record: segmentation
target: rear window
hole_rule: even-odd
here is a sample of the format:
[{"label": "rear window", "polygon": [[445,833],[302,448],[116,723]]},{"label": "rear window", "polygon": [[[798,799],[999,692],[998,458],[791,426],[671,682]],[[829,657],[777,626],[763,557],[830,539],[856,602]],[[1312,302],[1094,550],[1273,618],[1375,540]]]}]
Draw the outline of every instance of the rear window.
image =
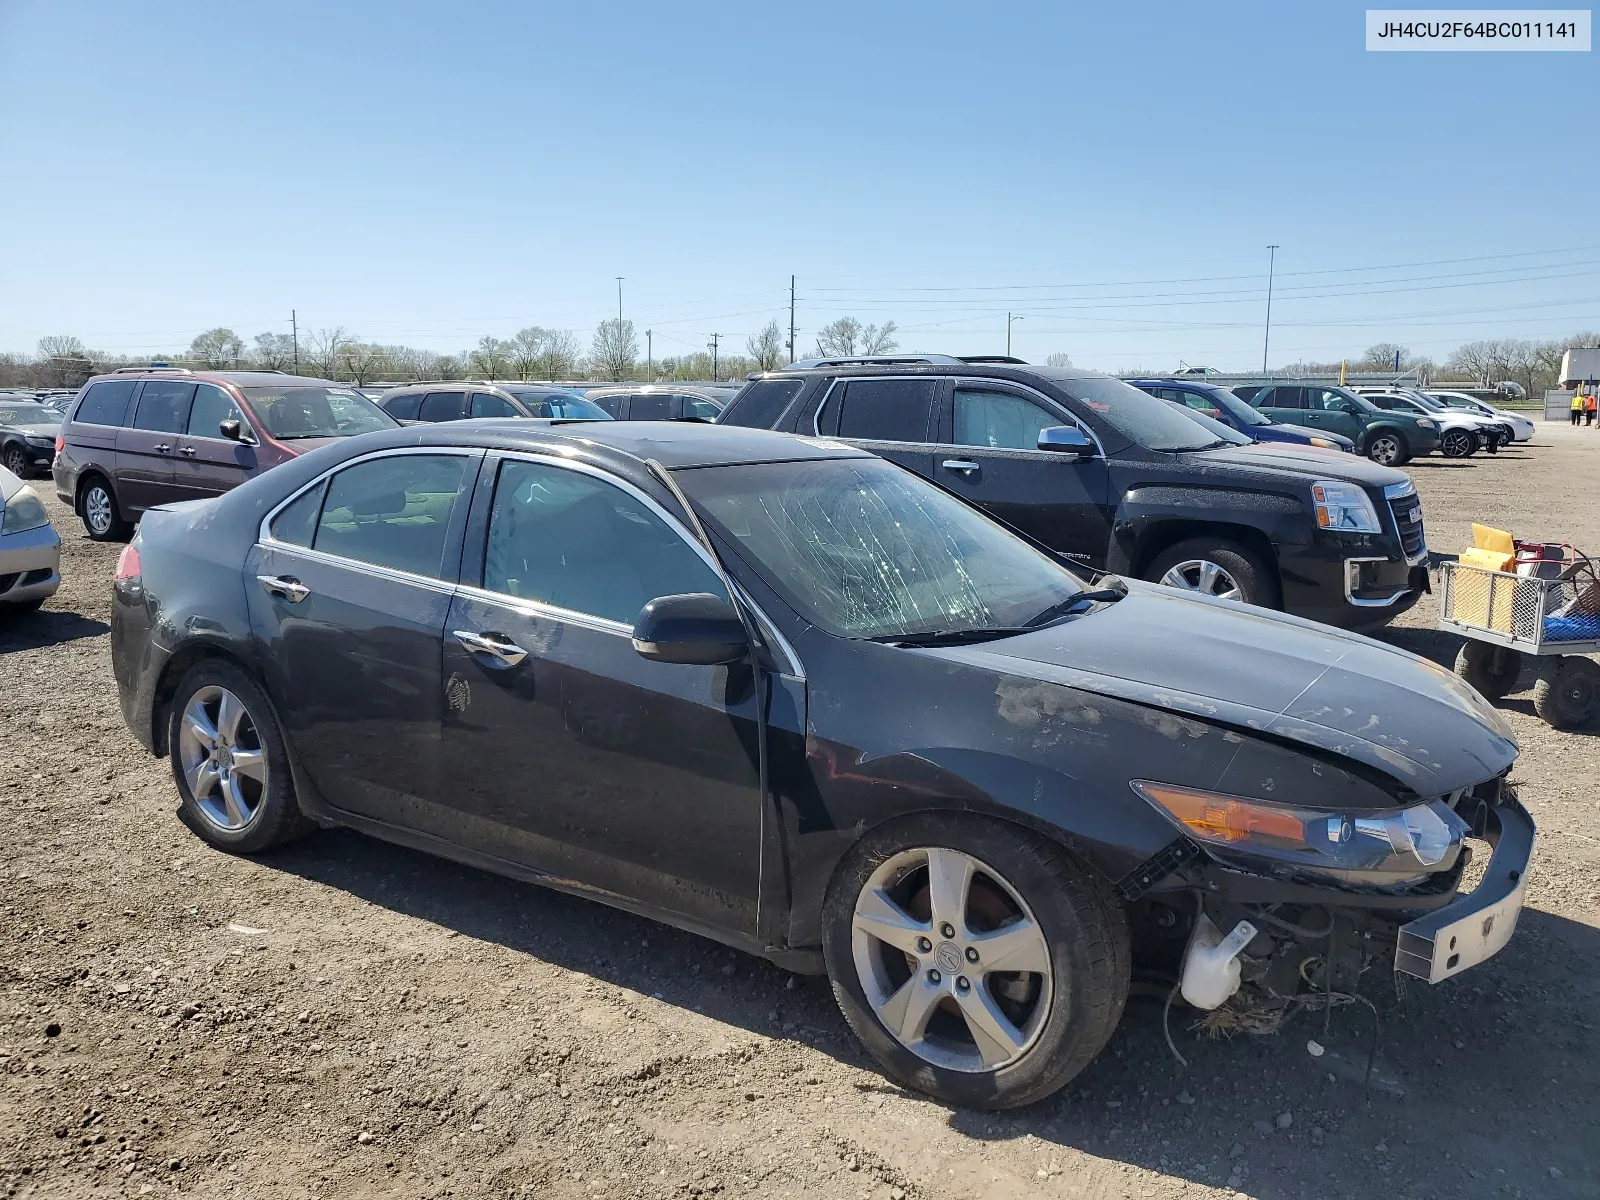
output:
[{"label": "rear window", "polygon": [[398,420],[416,420],[422,399],[422,394],[418,393],[400,395],[385,399],[381,405],[390,415]]},{"label": "rear window", "polygon": [[797,396],[805,381],[798,379],[772,379],[752,381],[738,395],[718,419],[719,423],[755,428],[774,429],[792,400]]},{"label": "rear window", "polygon": [[95,383],[89,387],[78,407],[74,416],[74,421],[109,426],[120,426],[125,423],[130,399],[136,385],[135,381],[118,380]]}]

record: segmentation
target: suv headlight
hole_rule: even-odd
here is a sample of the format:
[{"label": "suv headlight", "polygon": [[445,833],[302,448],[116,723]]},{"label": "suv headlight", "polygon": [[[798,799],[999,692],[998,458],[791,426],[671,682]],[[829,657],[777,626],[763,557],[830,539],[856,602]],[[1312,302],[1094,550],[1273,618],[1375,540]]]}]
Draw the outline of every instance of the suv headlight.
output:
[{"label": "suv headlight", "polygon": [[1426,418],[1416,418],[1416,423],[1420,428],[1431,429],[1435,428],[1435,424],[1433,420]]},{"label": "suv headlight", "polygon": [[1381,528],[1375,508],[1364,490],[1353,484],[1331,481],[1317,481],[1311,486],[1318,527],[1325,529],[1344,532],[1379,533]]},{"label": "suv headlight", "polygon": [[9,534],[19,533],[48,525],[49,518],[44,505],[31,487],[23,486],[8,499],[0,502],[3,506],[3,514],[0,518],[0,533]]},{"label": "suv headlight", "polygon": [[1324,872],[1362,872],[1408,878],[1453,867],[1468,829],[1466,823],[1441,800],[1385,814],[1355,815],[1304,809],[1137,779],[1130,786],[1194,840]]}]

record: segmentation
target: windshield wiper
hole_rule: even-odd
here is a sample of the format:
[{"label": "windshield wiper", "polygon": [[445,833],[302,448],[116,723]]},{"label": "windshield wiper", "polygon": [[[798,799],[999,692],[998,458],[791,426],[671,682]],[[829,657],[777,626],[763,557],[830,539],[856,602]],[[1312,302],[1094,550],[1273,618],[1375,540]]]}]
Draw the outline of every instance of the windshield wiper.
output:
[{"label": "windshield wiper", "polygon": [[1027,627],[992,627],[960,630],[941,630],[911,633],[881,635],[865,639],[877,643],[914,647],[924,647],[969,644],[1018,635],[1032,631]]}]

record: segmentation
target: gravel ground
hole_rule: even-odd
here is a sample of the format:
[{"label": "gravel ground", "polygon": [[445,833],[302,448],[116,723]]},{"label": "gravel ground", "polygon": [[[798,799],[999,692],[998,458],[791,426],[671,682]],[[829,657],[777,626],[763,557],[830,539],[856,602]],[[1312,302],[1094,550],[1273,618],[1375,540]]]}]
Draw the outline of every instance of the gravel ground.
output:
[{"label": "gravel ground", "polygon": [[[1517,937],[1500,957],[1439,987],[1398,990],[1381,971],[1367,980],[1382,1026],[1370,1080],[1375,1021],[1364,1008],[1302,1018],[1274,1036],[1212,1040],[1175,1021],[1183,1069],[1162,1040],[1158,1006],[1135,1001],[1108,1051],[1058,1098],[1000,1118],[945,1108],[890,1086],[857,1051],[823,984],[632,916],[337,831],[255,862],[213,852],[181,826],[166,762],[149,759],[122,727],[108,663],[108,589],[117,547],[92,544],[62,508],[65,585],[42,613],[0,627],[0,799],[9,849],[0,861],[0,1197],[185,1194],[202,1196],[589,1197],[736,1195],[846,1197],[1401,1197],[1600,1196],[1600,818],[1595,813],[1600,737],[1550,731],[1521,694],[1502,702],[1522,742],[1521,794],[1541,826],[1537,865]],[[1600,549],[1600,433],[1546,425],[1532,446],[1458,464],[1436,459],[1413,465],[1434,549],[1465,546],[1470,518]],[[1434,631],[1431,599],[1384,636],[1447,663],[1458,641]]]}]

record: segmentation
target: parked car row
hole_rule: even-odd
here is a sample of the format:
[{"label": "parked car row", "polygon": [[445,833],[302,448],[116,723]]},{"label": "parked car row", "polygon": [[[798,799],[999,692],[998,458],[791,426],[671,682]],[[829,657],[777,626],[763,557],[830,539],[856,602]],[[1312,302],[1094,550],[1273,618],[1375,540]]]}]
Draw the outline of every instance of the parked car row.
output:
[{"label": "parked car row", "polygon": [[[151,505],[115,570],[110,637],[123,716],[146,749],[168,757],[187,825],[216,848],[250,855],[334,824],[642,913],[830,980],[846,1020],[887,1075],[948,1102],[1000,1109],[1048,1097],[1095,1059],[1119,1022],[1135,970],[1165,976],[1191,1007],[1228,1007],[1247,1025],[1280,1020],[1301,991],[1346,993],[1391,970],[1435,983],[1484,961],[1513,934],[1535,833],[1508,780],[1518,750],[1504,719],[1466,684],[1422,659],[1342,631],[1221,599],[1209,568],[1227,568],[1239,594],[1339,610],[1373,590],[1411,586],[1423,542],[1406,477],[1349,455],[1257,445],[1212,431],[1141,390],[1088,372],[928,357],[804,362],[749,383],[719,422],[475,420],[401,427],[379,409],[377,429],[276,460],[216,499]],[[326,385],[215,381],[259,440],[284,435],[263,392],[311,416],[333,406]],[[179,422],[167,376],[151,378],[170,445],[206,432]],[[1198,585],[1182,592],[1073,565],[1078,559]],[[142,431],[145,393],[94,412]],[[1472,837],[1493,847],[1476,889],[1462,891]]]}]

